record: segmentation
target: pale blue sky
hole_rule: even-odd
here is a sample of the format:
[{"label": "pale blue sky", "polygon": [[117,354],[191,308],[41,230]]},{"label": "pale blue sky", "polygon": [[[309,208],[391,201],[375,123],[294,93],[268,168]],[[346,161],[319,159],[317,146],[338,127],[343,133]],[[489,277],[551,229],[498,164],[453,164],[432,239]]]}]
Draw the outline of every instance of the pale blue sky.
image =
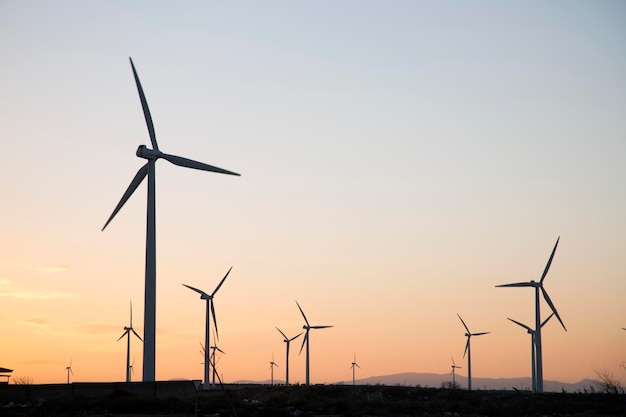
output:
[{"label": "pale blue sky", "polygon": [[[157,164],[158,325],[166,329],[181,326],[172,313],[191,302],[179,283],[211,288],[232,264],[232,280],[224,286],[224,336],[239,337],[245,326],[232,316],[239,311],[259,334],[260,358],[283,349],[274,332],[285,308],[297,329],[299,318],[293,300],[298,298],[308,314],[355,332],[328,334],[326,343],[345,346],[348,367],[355,350],[364,363],[377,361],[364,347],[374,335],[352,322],[378,323],[381,340],[399,336],[381,325],[396,321],[398,328],[437,329],[436,349],[408,361],[397,355],[410,370],[446,371],[450,355],[464,346],[458,335],[456,312],[466,312],[468,321],[493,332],[496,347],[518,347],[522,365],[509,371],[503,362],[492,367],[515,376],[525,372],[526,341],[506,319],[509,314],[529,323],[532,319],[531,295],[492,288],[496,284],[539,277],[557,236],[562,235],[548,289],[570,331],[565,336],[555,326],[544,342],[572,346],[567,355],[557,351],[545,374],[572,380],[592,374],[591,366],[609,366],[613,353],[595,352],[602,345],[623,351],[624,342],[609,335],[626,325],[624,248],[626,243],[626,75],[626,7],[622,1],[480,2],[357,1],[273,2],[57,2],[0,0],[0,194],[0,277],[8,303],[20,294],[45,290],[72,293],[76,311],[85,303],[95,311],[83,317],[71,316],[76,326],[104,322],[123,326],[129,297],[142,317],[146,189],[142,186],[103,234],[100,229],[140,165],[133,151],[149,140],[128,59],[132,55],[147,97],[161,150],[239,172],[241,179],[188,171],[162,161]],[[0,323],[5,332],[32,318],[63,311],[50,305],[40,313],[20,302]],[[202,305],[198,305],[197,320],[182,327],[191,345],[202,338]],[[566,357],[605,357],[607,361],[568,368]],[[68,267],[43,279],[32,272],[50,264]],[[408,355],[424,346],[418,335],[402,344]],[[92,300],[94,282],[109,281]],[[326,382],[342,377],[329,369]],[[388,372],[378,362],[371,374]],[[0,365],[14,363],[3,353]],[[120,353],[115,344],[101,350]],[[593,338],[583,329],[595,325]],[[588,309],[582,293],[593,299]]]}]

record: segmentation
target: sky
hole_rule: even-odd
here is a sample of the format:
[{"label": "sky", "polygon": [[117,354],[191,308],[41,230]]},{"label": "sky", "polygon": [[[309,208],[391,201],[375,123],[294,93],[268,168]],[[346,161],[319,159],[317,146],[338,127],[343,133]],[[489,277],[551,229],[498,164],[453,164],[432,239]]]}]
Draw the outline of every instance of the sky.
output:
[{"label": "sky", "polygon": [[[492,332],[472,339],[472,376],[500,378],[530,376],[529,336],[506,318],[534,324],[534,294],[530,288],[495,288],[499,284],[539,279],[559,235],[559,246],[544,284],[568,330],[553,320],[543,328],[544,379],[577,382],[607,368],[626,383],[622,362],[626,361],[626,215],[626,5],[619,1],[474,1],[267,1],[263,2],[33,1],[0,0],[0,333],[0,365],[36,383],[63,383],[71,361],[74,382],[121,381],[125,378],[126,344],[120,340],[132,300],[134,328],[143,336],[143,310],[146,186],[141,185],[104,232],[100,230],[143,161],[134,156],[137,146],[150,142],[128,57],[132,57],[145,91],[161,150],[241,173],[236,177],[180,168],[160,159],[156,165],[157,264],[156,379],[202,379],[200,344],[204,339],[205,303],[182,283],[211,292],[232,265],[232,271],[215,297],[221,355],[217,366],[225,382],[269,379],[272,354],[277,364],[275,379],[284,378],[286,349],[276,326],[292,337],[303,330],[298,300],[312,325],[334,325],[311,333],[311,383],[350,381],[353,357],[359,364],[357,378],[404,372],[447,373],[453,360],[464,365],[465,331],[456,314],[460,314],[472,332]],[[305,383],[305,365],[300,336],[291,346],[290,381]],[[131,345],[136,381],[141,378],[142,346],[136,338]],[[543,318],[550,311],[542,300]]]}]

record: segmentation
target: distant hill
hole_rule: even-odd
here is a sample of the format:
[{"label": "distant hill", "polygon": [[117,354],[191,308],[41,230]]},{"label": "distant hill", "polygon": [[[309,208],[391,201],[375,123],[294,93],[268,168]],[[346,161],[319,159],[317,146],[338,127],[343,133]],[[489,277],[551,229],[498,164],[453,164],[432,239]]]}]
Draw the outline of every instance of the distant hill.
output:
[{"label": "distant hill", "polygon": [[[385,385],[392,386],[396,385],[405,386],[417,386],[433,388],[440,388],[442,383],[447,382],[451,382],[452,378],[450,374],[441,374],[408,372],[388,375],[376,376],[363,379],[357,379],[355,384],[362,385]],[[472,377],[472,383],[473,389],[480,390],[531,390],[532,386],[530,377],[512,378],[482,378]],[[582,392],[592,386],[597,389],[596,381],[589,379],[584,379],[576,383],[568,383],[556,381],[544,380],[544,392],[566,392],[573,393],[578,391]],[[269,384],[270,380],[260,381],[241,380],[233,382],[237,384]],[[467,388],[467,378],[458,374],[455,381],[463,388]],[[333,384],[340,384],[349,385],[353,381],[338,381]],[[276,379],[274,381],[275,385],[282,385],[284,381]]]},{"label": "distant hill", "polygon": [[[376,376],[357,380],[357,384],[363,384],[406,385],[439,388],[443,382],[451,382],[453,377],[449,374],[416,373],[411,372],[388,375]],[[530,390],[532,387],[531,377],[511,378],[482,378],[472,377],[472,385],[474,389],[501,390],[511,390],[515,389],[524,390]],[[568,383],[557,381],[544,380],[544,391],[549,392],[573,392],[582,391],[592,386],[596,387],[594,380],[589,379],[585,379],[575,383]],[[456,375],[456,382],[464,388],[467,388],[467,377],[460,375]]]}]

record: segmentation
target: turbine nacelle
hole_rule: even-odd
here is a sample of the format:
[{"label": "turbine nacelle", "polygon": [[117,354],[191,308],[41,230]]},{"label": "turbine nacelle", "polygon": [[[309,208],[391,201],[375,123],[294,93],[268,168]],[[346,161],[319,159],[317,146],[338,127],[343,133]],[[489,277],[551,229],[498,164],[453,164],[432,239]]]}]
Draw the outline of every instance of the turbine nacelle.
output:
[{"label": "turbine nacelle", "polygon": [[155,160],[162,156],[162,152],[161,152],[157,150],[150,149],[145,145],[141,145],[137,148],[136,155],[138,157],[150,160]]}]

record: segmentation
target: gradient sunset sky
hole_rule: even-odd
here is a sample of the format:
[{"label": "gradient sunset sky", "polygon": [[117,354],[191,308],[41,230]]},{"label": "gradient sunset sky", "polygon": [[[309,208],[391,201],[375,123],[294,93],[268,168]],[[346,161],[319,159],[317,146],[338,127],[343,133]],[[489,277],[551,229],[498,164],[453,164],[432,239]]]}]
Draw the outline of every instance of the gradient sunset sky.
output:
[{"label": "gradient sunset sky", "polygon": [[[506,317],[533,325],[535,296],[530,288],[494,288],[498,284],[539,279],[558,236],[561,240],[545,285],[568,330],[553,320],[543,329],[544,379],[572,382],[595,376],[594,369],[608,369],[625,380],[620,364],[626,359],[626,239],[626,3],[619,1],[436,1],[270,1],[258,2],[0,1],[0,335],[0,365],[39,383],[63,383],[71,360],[76,382],[125,380],[126,344],[116,340],[128,324],[129,302],[134,302],[134,328],[143,335],[143,309],[146,185],[141,186],[103,233],[101,229],[143,161],[135,156],[136,146],[150,142],[128,57],[133,58],[149,104],[160,149],[243,174],[233,177],[181,168],[164,161],[157,162],[157,379],[203,378],[199,342],[204,340],[204,302],[183,283],[211,292],[232,265],[233,270],[215,298],[221,348],[226,352],[217,365],[226,382],[270,379],[269,361],[276,357],[275,379],[284,378],[284,345],[275,325],[291,337],[303,330],[296,299],[313,325],[334,325],[311,333],[311,383],[350,381],[354,353],[360,366],[356,378],[403,372],[450,373],[451,355],[466,376],[464,328],[456,316],[459,312],[472,331],[492,333],[472,340],[473,377],[530,377],[529,336]],[[304,356],[298,339],[292,344],[290,381],[304,383]],[[136,381],[141,377],[142,343],[131,341]],[[544,318],[550,309],[542,302]]]}]

